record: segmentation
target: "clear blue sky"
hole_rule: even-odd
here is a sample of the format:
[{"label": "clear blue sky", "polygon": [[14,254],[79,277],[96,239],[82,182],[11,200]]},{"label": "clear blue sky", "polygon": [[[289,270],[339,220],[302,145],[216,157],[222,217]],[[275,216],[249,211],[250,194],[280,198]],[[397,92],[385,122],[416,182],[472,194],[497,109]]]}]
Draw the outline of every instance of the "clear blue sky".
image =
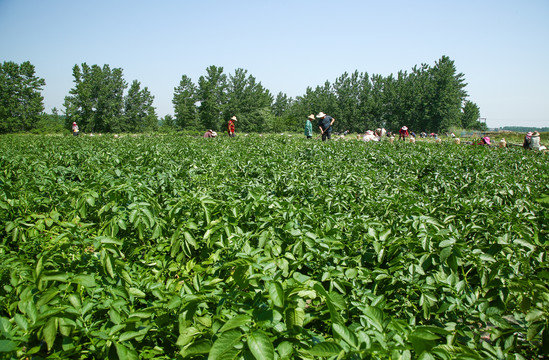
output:
[{"label": "clear blue sky", "polygon": [[172,97],[182,75],[187,75],[196,83],[210,65],[222,66],[226,74],[233,74],[236,68],[244,68],[275,95],[281,91],[292,97],[304,94],[306,88],[333,81],[345,72],[357,71],[387,76],[423,63],[432,65],[445,54],[454,60],[457,70],[465,75],[469,99],[477,104],[489,127],[512,125],[523,126],[549,126],[549,0],[498,1],[385,0],[367,1],[353,0],[323,1],[280,0],[276,1],[166,0],[147,1],[131,0],[0,0],[0,61],[30,62],[36,66],[36,74],[47,81],[43,92],[46,112],[55,107],[62,110],[64,98],[73,86],[72,67],[83,62],[122,68],[127,83],[137,80],[154,94],[158,116],[173,114]]}]

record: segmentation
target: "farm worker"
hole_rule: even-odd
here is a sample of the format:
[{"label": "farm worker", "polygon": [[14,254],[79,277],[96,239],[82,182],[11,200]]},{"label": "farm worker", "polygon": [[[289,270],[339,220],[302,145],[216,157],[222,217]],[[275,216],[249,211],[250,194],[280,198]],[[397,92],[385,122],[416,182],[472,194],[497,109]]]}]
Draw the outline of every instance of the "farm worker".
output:
[{"label": "farm worker", "polygon": [[206,131],[203,136],[205,138],[215,138],[217,135],[218,134],[214,131],[210,129]]},{"label": "farm worker", "polygon": [[365,134],[362,139],[362,140],[367,142],[372,141],[380,141],[376,139],[376,136],[375,136],[373,131],[369,130],[367,130]]},{"label": "farm worker", "polygon": [[530,149],[531,140],[532,132],[527,132],[527,133],[524,139],[523,146],[524,149]]},{"label": "farm worker", "polygon": [[381,141],[382,139],[386,134],[386,130],[383,128],[377,128],[375,131],[376,141]]},{"label": "farm worker", "polygon": [[491,142],[490,138],[486,136],[486,137],[481,138],[480,141],[479,141],[474,145],[487,145],[489,146]]},{"label": "farm worker", "polygon": [[75,123],[77,122],[73,122],[72,127],[72,131],[74,136],[78,136],[79,134],[79,128],[77,124]]},{"label": "farm worker", "polygon": [[234,137],[235,135],[235,126],[234,122],[238,120],[237,119],[236,116],[234,116],[229,120],[228,125],[228,133],[230,137]]},{"label": "farm worker", "polygon": [[507,144],[505,139],[503,138],[502,138],[499,143],[499,147],[501,148],[505,148]]},{"label": "farm worker", "polygon": [[399,140],[405,140],[405,138],[409,136],[408,129],[406,126],[403,126],[399,131]]},{"label": "farm worker", "polygon": [[529,148],[535,150],[540,150],[540,135],[538,131],[534,131],[532,134]]},{"label": "farm worker", "polygon": [[331,139],[332,126],[335,121],[335,119],[330,116],[329,116],[322,112],[320,112],[316,117],[318,120],[318,126],[321,132],[322,136],[322,141],[326,141],[327,139]]},{"label": "farm worker", "polygon": [[313,131],[312,133],[312,119],[313,121],[315,117],[314,114],[312,114],[308,116],[308,117],[305,124],[305,129],[304,134],[308,140],[312,138]]}]

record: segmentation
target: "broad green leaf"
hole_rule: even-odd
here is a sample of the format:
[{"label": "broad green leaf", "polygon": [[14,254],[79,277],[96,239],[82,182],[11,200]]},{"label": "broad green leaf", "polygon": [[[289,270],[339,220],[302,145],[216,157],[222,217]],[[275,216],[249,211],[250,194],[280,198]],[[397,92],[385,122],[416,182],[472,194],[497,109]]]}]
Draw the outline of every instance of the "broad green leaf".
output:
[{"label": "broad green leaf", "polygon": [[543,318],[543,314],[544,314],[541,310],[535,309],[533,309],[526,315],[525,320],[532,323],[540,320]]},{"label": "broad green leaf", "polygon": [[418,360],[435,360],[435,358],[430,352],[424,351],[426,352],[421,353],[419,357],[418,356]]},{"label": "broad green leaf", "polygon": [[198,245],[192,235],[187,231],[185,231],[184,234],[185,239],[187,242],[187,243],[191,245],[196,249],[198,248]]},{"label": "broad green leaf", "polygon": [[427,340],[436,340],[440,338],[439,336],[429,331],[421,329],[417,329],[410,335],[412,336],[420,339]]},{"label": "broad green leaf", "polygon": [[102,244],[108,244],[123,245],[123,240],[105,236],[100,236],[95,239],[97,240]]},{"label": "broad green leaf", "polygon": [[267,335],[260,331],[255,331],[248,335],[247,341],[248,347],[253,355],[258,360],[269,360],[274,359],[274,349],[273,345],[269,339]]},{"label": "broad green leaf", "polygon": [[236,355],[237,352],[234,346],[238,344],[241,340],[242,334],[238,331],[234,330],[230,330],[221,334],[213,344],[210,350],[208,358],[210,360],[222,359],[231,358]]},{"label": "broad green leaf", "polygon": [[42,329],[43,336],[43,340],[45,341],[49,351],[50,350],[51,350],[53,346],[56,336],[57,332],[58,322],[56,317],[50,317]]},{"label": "broad green leaf", "polygon": [[358,340],[355,334],[351,331],[344,325],[336,323],[335,322],[332,326],[335,334],[336,334],[343,339],[343,340],[356,349],[357,347],[358,349]]},{"label": "broad green leaf", "polygon": [[281,359],[288,359],[292,356],[293,352],[293,347],[291,342],[287,341],[283,341],[278,345],[276,349]]},{"label": "broad green leaf", "polygon": [[120,335],[118,340],[121,342],[130,340],[143,335],[147,334],[150,327],[149,327],[136,331],[127,331],[123,333]]},{"label": "broad green leaf", "polygon": [[528,327],[527,335],[527,339],[528,341],[532,341],[540,332],[542,329],[543,331],[544,324],[540,323],[536,323],[538,324],[533,324]]},{"label": "broad green leaf", "polygon": [[286,316],[286,325],[289,330],[294,326],[303,327],[305,318],[305,314],[304,310],[298,307],[288,307],[285,312]]},{"label": "broad green leaf", "polygon": [[134,349],[128,347],[123,344],[115,342],[116,351],[118,356],[120,360],[135,360],[139,359],[139,357],[137,353]]},{"label": "broad green leaf", "polygon": [[[28,320],[22,315],[20,314],[15,314],[14,317],[15,322],[17,325],[18,326],[25,331],[27,331],[29,326]],[[0,329],[0,333],[9,333],[9,331],[2,329]],[[9,324],[10,326],[11,328],[11,324]]]},{"label": "broad green leaf", "polygon": [[219,330],[220,334],[221,333],[246,325],[251,321],[251,317],[247,315],[243,314],[240,314],[228,320]]},{"label": "broad green leaf", "polygon": [[132,295],[139,298],[143,298],[146,297],[146,294],[138,288],[130,287],[128,291],[130,295]]},{"label": "broad green leaf", "polygon": [[198,354],[206,354],[210,352],[211,348],[211,342],[208,340],[200,340],[194,342],[183,348],[180,352],[181,355],[185,357]]},{"label": "broad green leaf", "polygon": [[321,342],[311,347],[313,348],[307,351],[307,352],[313,356],[324,357],[336,356],[340,354],[340,353],[343,349],[338,344],[331,342]]},{"label": "broad green leaf", "polygon": [[453,245],[457,242],[456,241],[455,239],[449,239],[442,241],[439,244],[440,249],[441,248],[445,248]]},{"label": "broad green leaf", "polygon": [[176,343],[176,345],[180,346],[184,346],[190,343],[196,336],[201,334],[201,333],[197,328],[193,327],[187,327],[181,331]]},{"label": "broad green leaf", "polygon": [[272,300],[275,307],[283,308],[284,306],[284,300],[285,298],[284,291],[281,284],[277,282],[271,282],[269,285],[269,293],[271,300]]},{"label": "broad green leaf", "polygon": [[35,273],[36,279],[40,278],[41,272],[42,274],[43,264],[43,256],[41,256],[38,260],[36,264],[35,271]]},{"label": "broad green leaf", "polygon": [[115,275],[114,273],[112,261],[112,257],[109,253],[105,253],[105,268],[110,277],[114,279]]},{"label": "broad green leaf", "polygon": [[80,297],[77,294],[73,293],[67,297],[68,300],[75,309],[77,310],[81,309],[82,304],[81,303]]},{"label": "broad green leaf", "polygon": [[364,312],[368,319],[370,324],[374,326],[378,331],[383,332],[383,318],[384,318],[382,310],[381,310],[377,307],[373,306],[370,306],[366,307]]},{"label": "broad green leaf", "polygon": [[42,277],[41,278],[42,281],[50,281],[67,282],[69,277],[69,274],[65,273],[55,273],[51,272],[49,273],[43,273]]},{"label": "broad green leaf", "polygon": [[17,343],[14,342],[9,340],[0,340],[0,353],[8,353],[16,350],[17,348]]},{"label": "broad green leaf", "polygon": [[72,282],[83,286],[87,288],[96,287],[95,276],[91,274],[80,274],[78,275],[77,275],[72,278]]}]

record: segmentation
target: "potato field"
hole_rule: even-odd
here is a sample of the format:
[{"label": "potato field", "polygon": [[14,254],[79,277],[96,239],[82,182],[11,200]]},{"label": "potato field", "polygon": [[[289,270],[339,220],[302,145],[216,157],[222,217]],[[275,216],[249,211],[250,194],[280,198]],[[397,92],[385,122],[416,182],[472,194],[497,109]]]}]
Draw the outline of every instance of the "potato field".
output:
[{"label": "potato field", "polygon": [[404,143],[312,140],[278,135],[207,139],[184,136],[67,137],[13,135],[0,137],[0,359],[477,359],[546,359],[549,351],[549,154],[517,148],[501,148],[428,142]]}]

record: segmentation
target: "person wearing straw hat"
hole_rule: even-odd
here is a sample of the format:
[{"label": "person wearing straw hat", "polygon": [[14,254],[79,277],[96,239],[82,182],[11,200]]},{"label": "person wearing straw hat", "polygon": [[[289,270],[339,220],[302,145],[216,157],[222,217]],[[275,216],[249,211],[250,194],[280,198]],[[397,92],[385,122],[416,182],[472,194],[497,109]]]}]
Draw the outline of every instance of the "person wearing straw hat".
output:
[{"label": "person wearing straw hat", "polygon": [[228,135],[231,137],[235,137],[235,126],[234,122],[238,120],[237,119],[236,116],[234,116],[229,120],[228,125]]},{"label": "person wearing straw hat", "polygon": [[304,135],[305,135],[307,139],[311,139],[313,134],[312,125],[312,120],[316,119],[315,118],[314,114],[312,114],[308,116],[308,117],[305,124],[305,128]]},{"label": "person wearing straw hat", "polygon": [[318,120],[318,126],[321,132],[322,136],[322,141],[327,141],[325,140],[331,139],[332,126],[335,121],[335,119],[330,116],[329,116],[322,112],[315,116]]},{"label": "person wearing straw hat", "polygon": [[78,136],[79,134],[79,128],[76,122],[73,122],[72,127],[72,131],[74,136]]},{"label": "person wearing straw hat", "polygon": [[217,133],[211,129],[209,129],[204,133],[203,138],[215,138],[217,135]]},{"label": "person wearing straw hat", "polygon": [[403,141],[409,136],[408,129],[406,126],[403,126],[399,131],[399,140],[403,140]]}]

